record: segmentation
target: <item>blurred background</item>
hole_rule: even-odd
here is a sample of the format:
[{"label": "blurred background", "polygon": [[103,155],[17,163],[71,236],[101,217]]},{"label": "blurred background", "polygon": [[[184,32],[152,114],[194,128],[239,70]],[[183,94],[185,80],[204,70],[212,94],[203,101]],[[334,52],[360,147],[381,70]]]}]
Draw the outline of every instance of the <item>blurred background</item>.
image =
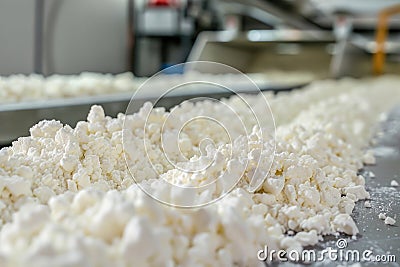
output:
[{"label": "blurred background", "polygon": [[[321,30],[334,34],[336,38],[346,38],[346,35],[358,35],[359,40],[352,40],[367,53],[374,50],[373,40],[379,11],[399,3],[397,0],[333,0],[329,1],[317,0],[284,1],[279,0],[111,0],[98,1],[94,0],[0,0],[0,75],[39,73],[46,75],[55,74],[76,74],[85,71],[115,74],[131,70],[136,76],[148,76],[170,65],[186,61],[199,34],[205,31],[230,31],[239,33],[254,30],[289,29],[308,30]],[[400,29],[400,16],[393,16],[390,20],[390,30],[393,34]],[[249,39],[258,38],[262,40],[264,36],[253,32]],[[393,36],[393,42],[400,40]]]},{"label": "blurred background", "polygon": [[[73,126],[78,120],[84,120],[91,105],[101,104],[109,116],[124,112],[132,94],[147,78],[162,70],[165,78],[150,88],[155,91],[190,74],[217,82],[223,78],[239,90],[246,91],[246,86],[238,85],[236,76],[220,72],[219,68],[202,68],[191,63],[191,69],[185,69],[181,66],[169,67],[175,64],[191,61],[211,61],[227,64],[249,75],[263,91],[279,92],[299,88],[315,80],[330,78],[353,77],[358,78],[386,74],[400,74],[400,0],[395,0],[233,0],[0,0],[0,122],[0,145],[7,145],[20,136],[26,135],[32,125],[43,119],[58,119]],[[160,104],[168,108],[193,95],[201,95],[221,97],[221,92],[203,91],[192,88],[173,98],[167,98]],[[149,91],[142,101],[152,101],[154,97]]]}]

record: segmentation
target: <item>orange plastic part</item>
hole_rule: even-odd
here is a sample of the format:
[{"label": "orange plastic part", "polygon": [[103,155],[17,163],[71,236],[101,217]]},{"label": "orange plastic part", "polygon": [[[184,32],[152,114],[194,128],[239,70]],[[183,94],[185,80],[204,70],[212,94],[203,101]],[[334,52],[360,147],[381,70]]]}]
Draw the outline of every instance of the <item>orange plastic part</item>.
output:
[{"label": "orange plastic part", "polygon": [[400,5],[396,5],[390,7],[383,10],[379,13],[377,29],[376,34],[376,50],[373,59],[373,73],[376,75],[380,75],[384,72],[385,55],[385,43],[387,35],[388,27],[388,21],[390,16],[400,13]]}]

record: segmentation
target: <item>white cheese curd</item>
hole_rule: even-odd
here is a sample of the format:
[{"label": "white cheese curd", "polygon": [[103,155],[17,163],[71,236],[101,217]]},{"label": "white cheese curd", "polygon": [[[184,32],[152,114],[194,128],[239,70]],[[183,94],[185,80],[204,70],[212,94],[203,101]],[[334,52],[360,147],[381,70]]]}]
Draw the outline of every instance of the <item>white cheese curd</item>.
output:
[{"label": "white cheese curd", "polygon": [[394,225],[396,222],[396,220],[391,217],[387,216],[385,219],[384,223],[388,225]]},{"label": "white cheese curd", "polygon": [[392,180],[390,184],[392,187],[398,187],[399,185],[397,181],[396,180]]},{"label": "white cheese curd", "polygon": [[[116,118],[106,117],[101,106],[93,106],[86,121],[80,121],[74,129],[57,121],[42,121],[30,129],[31,136],[20,138],[9,147],[0,149],[0,262],[2,266],[135,266],[256,266],[258,251],[267,245],[269,249],[283,249],[301,251],[303,247],[316,244],[324,235],[342,233],[355,236],[359,231],[351,216],[356,201],[371,197],[366,190],[364,177],[357,174],[362,165],[373,161],[365,159],[366,151],[381,113],[400,103],[399,78],[387,76],[376,79],[357,80],[319,81],[301,90],[277,95],[266,93],[276,120],[276,135],[261,136],[252,115],[241,106],[236,96],[223,100],[224,104],[233,106],[245,124],[244,128],[232,126],[231,133],[233,137],[231,143],[218,126],[196,121],[183,129],[178,139],[182,155],[169,146],[167,160],[161,138],[176,138],[182,122],[199,115],[211,115],[218,121],[229,122],[221,103],[208,101],[183,104],[174,108],[174,120],[167,120],[170,113],[161,108],[152,110],[151,104],[145,104],[139,112],[132,115],[119,114]],[[207,206],[191,209],[181,209],[162,204],[144,193],[142,189],[150,190],[152,196],[171,204],[179,202],[194,205],[209,201],[235,184],[235,177],[242,177],[237,186],[223,198]],[[254,193],[247,191],[252,175],[267,177]],[[253,95],[244,97],[258,113],[263,99]],[[255,168],[261,155],[268,155],[276,153],[270,169],[268,160],[263,161],[259,168]],[[173,189],[167,186],[167,182],[184,186],[194,186],[197,190]],[[202,169],[193,173],[182,171],[181,166]],[[201,141],[207,138],[213,142],[202,147]],[[267,120],[261,122],[261,127],[269,127]],[[92,83],[88,76],[84,83]]]},{"label": "white cheese curd", "polygon": [[[84,72],[77,75],[59,75],[57,74],[46,77],[40,74],[0,76],[0,103],[7,103],[25,101],[31,101],[86,96],[114,94],[132,92],[138,89],[147,79],[146,77],[135,77],[132,73],[128,72],[115,75],[90,72]],[[151,81],[154,89],[167,87],[171,88],[178,82],[180,83],[193,81],[193,79],[216,83],[222,82],[238,89],[242,89],[249,85],[248,79],[243,79],[243,74],[210,74],[191,71],[184,74],[166,75],[160,75],[156,79]],[[295,85],[304,84],[311,81],[313,76],[309,73],[304,72],[296,73],[292,72],[290,76],[282,72],[266,73],[251,73],[247,74],[257,86],[270,85]],[[196,91],[199,88],[195,86],[186,86],[185,90],[192,90]],[[280,77],[280,83],[273,81]]]},{"label": "white cheese curd", "polygon": [[58,98],[72,97],[105,94],[127,92],[131,92],[137,89],[144,80],[140,78],[134,77],[132,73],[123,73],[115,75],[86,72],[76,75],[54,75],[47,77],[38,74],[22,75],[13,75],[6,77],[0,76],[0,103],[39,100]]}]

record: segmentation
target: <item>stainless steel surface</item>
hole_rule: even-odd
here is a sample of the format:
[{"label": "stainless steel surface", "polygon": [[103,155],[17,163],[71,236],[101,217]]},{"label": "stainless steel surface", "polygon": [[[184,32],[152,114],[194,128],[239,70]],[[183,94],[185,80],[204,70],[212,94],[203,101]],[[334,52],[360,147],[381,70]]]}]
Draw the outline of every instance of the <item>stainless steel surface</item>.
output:
[{"label": "stainless steel surface", "polygon": [[330,76],[330,62],[331,62],[334,40],[333,36],[328,32],[320,31],[274,30],[257,30],[238,33],[232,32],[207,32],[200,34],[189,56],[189,61],[213,61],[226,64],[236,68],[243,72],[248,73],[266,72],[270,70],[291,71],[308,71],[316,76],[316,78],[326,78]]},{"label": "stainless steel surface", "polygon": [[[338,45],[331,32],[320,31],[276,30],[254,30],[247,32],[205,32],[199,35],[189,57],[189,61],[213,61],[226,64],[234,67],[245,73],[258,72],[267,72],[271,70],[311,72],[317,79],[348,76],[357,77],[372,76],[372,56],[375,49],[375,42],[369,36],[353,35]],[[385,65],[385,73],[400,74],[400,40],[394,36],[386,42],[388,56]]]},{"label": "stainless steel surface", "polygon": [[[371,195],[372,209],[366,209],[361,202],[357,203],[354,215],[354,220],[358,223],[361,234],[361,238],[354,242],[354,246],[359,249],[363,249],[372,246],[376,253],[386,253],[389,251],[396,256],[397,262],[391,266],[400,266],[400,196],[399,187],[391,187],[389,183],[393,180],[400,182],[400,106],[391,112],[387,120],[382,124],[383,136],[378,139],[378,143],[374,148],[374,153],[377,157],[377,165],[365,167],[365,171],[371,171],[377,176],[374,178],[367,178],[366,183],[367,188]],[[379,212],[383,212],[397,220],[395,226],[390,226],[386,225],[378,217]]]},{"label": "stainless steel surface", "polygon": [[234,15],[245,17],[249,17],[266,25],[267,26],[275,26],[282,25],[283,23],[282,19],[271,14],[262,9],[253,6],[245,5],[239,3],[235,3],[230,1],[226,2],[222,1],[218,4],[221,6],[221,10],[225,16]]},{"label": "stainless steel surface", "polygon": [[[355,35],[344,45],[343,56],[343,60],[340,65],[340,69],[339,76],[346,76],[359,77],[368,76],[373,74],[373,56],[376,49],[376,45],[375,41],[365,36]],[[400,40],[393,39],[388,41],[385,43],[386,53],[386,58],[384,70],[384,74],[400,74]]]},{"label": "stainless steel surface", "polygon": [[[326,27],[332,25],[334,17],[333,14],[340,12],[345,12],[353,15],[353,23],[356,28],[365,29],[374,29],[377,22],[377,13],[383,9],[400,3],[400,0],[354,0],[350,1],[346,0],[332,0],[328,1],[320,0],[305,0],[303,1],[298,1],[302,10],[307,10],[307,15],[304,11],[303,14],[313,19],[317,23]],[[400,17],[395,17],[390,22],[391,27],[399,29],[400,25]],[[303,8],[307,5],[307,9]]]},{"label": "stainless steel surface", "polygon": [[[359,34],[353,36],[352,41],[353,44],[363,49],[369,53],[373,53],[377,51],[377,45],[375,41],[375,36],[373,35],[359,35]],[[395,53],[400,54],[400,34],[393,34],[387,37],[389,38],[386,40],[385,47],[385,52],[391,54],[391,53]]]},{"label": "stainless steel surface", "polygon": [[267,1],[257,0],[224,0],[222,1],[228,4],[231,3],[238,3],[243,5],[243,8],[250,7],[258,9],[270,14],[275,17],[279,18],[283,23],[283,24],[291,27],[295,29],[311,30],[315,30],[319,29],[319,27],[310,22],[303,17],[294,10],[289,10],[278,5],[271,3]]}]

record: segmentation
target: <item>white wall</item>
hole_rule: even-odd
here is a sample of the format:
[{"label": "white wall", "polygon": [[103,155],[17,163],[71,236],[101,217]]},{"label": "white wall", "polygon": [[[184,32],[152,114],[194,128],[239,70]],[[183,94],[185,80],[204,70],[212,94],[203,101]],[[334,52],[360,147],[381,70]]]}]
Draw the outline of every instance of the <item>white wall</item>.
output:
[{"label": "white wall", "polygon": [[[72,74],[87,71],[118,73],[126,70],[127,52],[126,48],[127,16],[127,0],[45,0],[45,14],[43,65],[45,74],[57,73],[66,74]],[[8,75],[14,73],[29,73],[33,71],[33,43],[34,0],[0,0],[0,75]]]}]

